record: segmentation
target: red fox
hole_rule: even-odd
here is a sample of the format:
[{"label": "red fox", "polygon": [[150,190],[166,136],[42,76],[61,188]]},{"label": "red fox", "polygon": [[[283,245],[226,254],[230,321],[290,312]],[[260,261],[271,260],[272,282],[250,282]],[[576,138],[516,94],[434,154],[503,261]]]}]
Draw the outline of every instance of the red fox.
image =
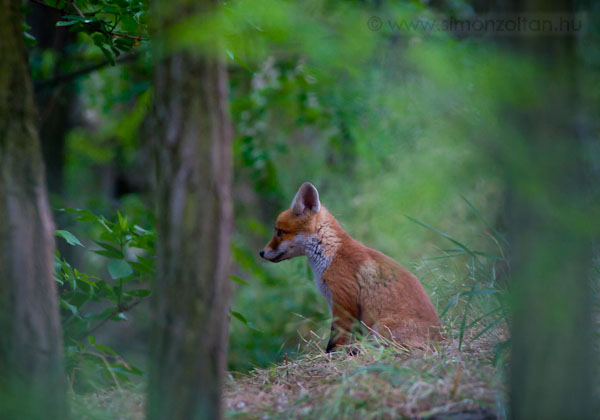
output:
[{"label": "red fox", "polygon": [[409,347],[426,348],[429,342],[440,338],[440,325],[438,315],[427,294],[418,279],[402,265],[381,253],[365,246],[347,234],[329,211],[320,203],[318,191],[311,183],[307,182],[300,187],[289,209],[282,212],[276,220],[274,236],[259,254],[262,258],[274,262],[278,262],[299,256],[306,255],[314,274],[316,287],[328,302],[334,320],[331,327],[331,335],[326,351],[330,352],[337,346],[347,343],[353,326],[357,321],[364,324],[368,329],[399,344]]}]

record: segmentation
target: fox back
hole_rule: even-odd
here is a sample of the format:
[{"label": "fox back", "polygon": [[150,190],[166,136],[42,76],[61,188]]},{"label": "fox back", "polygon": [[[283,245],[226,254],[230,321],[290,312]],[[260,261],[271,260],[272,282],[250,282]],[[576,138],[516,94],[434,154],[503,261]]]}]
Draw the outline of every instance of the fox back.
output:
[{"label": "fox back", "polygon": [[306,256],[314,274],[316,287],[327,301],[334,319],[327,351],[348,342],[349,334],[358,321],[370,331],[409,347],[426,348],[429,341],[440,338],[440,329],[438,315],[429,298],[418,279],[404,267],[389,257],[358,242],[345,232],[337,221],[320,202],[318,190],[308,181],[301,186],[290,207],[277,217],[273,238],[260,253],[261,257],[273,262],[278,262],[299,256]]}]

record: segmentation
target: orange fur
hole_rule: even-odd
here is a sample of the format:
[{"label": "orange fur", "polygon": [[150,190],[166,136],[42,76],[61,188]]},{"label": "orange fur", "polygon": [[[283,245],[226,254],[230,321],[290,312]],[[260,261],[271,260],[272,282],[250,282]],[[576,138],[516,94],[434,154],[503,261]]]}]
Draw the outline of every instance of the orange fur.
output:
[{"label": "orange fur", "polygon": [[438,315],[429,298],[418,279],[407,269],[392,259],[377,251],[369,248],[354,239],[344,231],[337,221],[325,207],[320,205],[317,190],[309,183],[304,183],[300,189],[291,208],[281,213],[277,219],[273,238],[260,253],[263,258],[276,262],[302,255],[307,255],[315,273],[317,286],[329,302],[334,318],[331,337],[327,350],[348,342],[349,334],[356,321],[363,323],[369,329],[404,346],[426,348],[428,341],[441,338]]}]

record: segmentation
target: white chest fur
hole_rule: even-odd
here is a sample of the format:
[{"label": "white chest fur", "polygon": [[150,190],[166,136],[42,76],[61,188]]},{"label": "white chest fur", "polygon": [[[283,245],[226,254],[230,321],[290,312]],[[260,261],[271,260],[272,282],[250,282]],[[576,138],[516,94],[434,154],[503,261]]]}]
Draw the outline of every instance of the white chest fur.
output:
[{"label": "white chest fur", "polygon": [[332,294],[330,289],[326,283],[324,282],[322,277],[324,273],[328,268],[331,263],[333,256],[326,252],[326,248],[317,235],[310,235],[299,238],[302,242],[304,252],[313,271],[315,285],[318,291],[324,296],[328,303],[330,308],[332,307]]}]

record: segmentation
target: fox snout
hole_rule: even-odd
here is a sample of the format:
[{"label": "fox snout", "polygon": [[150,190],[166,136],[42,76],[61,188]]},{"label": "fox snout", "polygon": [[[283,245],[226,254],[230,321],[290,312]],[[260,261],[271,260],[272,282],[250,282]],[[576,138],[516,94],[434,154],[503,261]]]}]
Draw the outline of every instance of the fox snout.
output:
[{"label": "fox snout", "polygon": [[274,248],[268,246],[259,252],[260,256],[265,259],[272,262],[279,262],[293,257],[298,255],[294,246],[292,246],[288,243],[283,243],[278,246]]},{"label": "fox snout", "polygon": [[274,262],[279,262],[284,253],[271,249],[267,249],[265,248],[259,252],[260,257],[269,261]]},{"label": "fox snout", "polygon": [[276,251],[271,249],[267,249],[267,250],[264,249],[259,252],[260,257],[269,261],[276,262],[278,262],[283,253],[280,253]]}]

